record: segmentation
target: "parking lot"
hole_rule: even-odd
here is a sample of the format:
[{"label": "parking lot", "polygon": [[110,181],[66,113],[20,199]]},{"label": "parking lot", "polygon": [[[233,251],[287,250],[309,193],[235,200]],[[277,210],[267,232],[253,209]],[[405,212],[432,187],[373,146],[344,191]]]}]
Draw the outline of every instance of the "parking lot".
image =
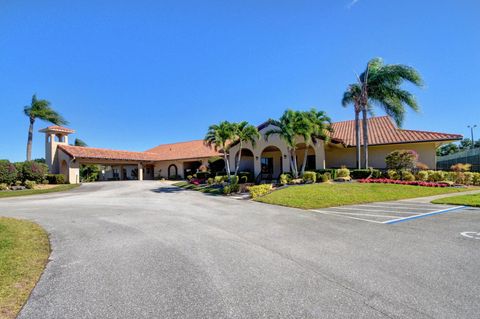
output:
[{"label": "parking lot", "polygon": [[410,201],[381,202],[337,207],[319,209],[313,209],[312,211],[317,213],[337,216],[341,218],[347,218],[367,222],[383,224],[390,224],[399,223],[446,213],[453,213],[464,208],[464,206],[439,205],[422,202]]}]

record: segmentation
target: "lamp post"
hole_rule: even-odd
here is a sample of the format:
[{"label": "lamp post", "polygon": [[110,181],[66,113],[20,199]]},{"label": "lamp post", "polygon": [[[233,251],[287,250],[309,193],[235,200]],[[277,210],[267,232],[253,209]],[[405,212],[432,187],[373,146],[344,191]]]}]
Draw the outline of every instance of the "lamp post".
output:
[{"label": "lamp post", "polygon": [[474,128],[478,127],[477,126],[476,123],[475,125],[469,125],[466,127],[470,128],[471,132],[471,140],[472,142],[471,149],[473,149],[475,144],[474,137]]}]

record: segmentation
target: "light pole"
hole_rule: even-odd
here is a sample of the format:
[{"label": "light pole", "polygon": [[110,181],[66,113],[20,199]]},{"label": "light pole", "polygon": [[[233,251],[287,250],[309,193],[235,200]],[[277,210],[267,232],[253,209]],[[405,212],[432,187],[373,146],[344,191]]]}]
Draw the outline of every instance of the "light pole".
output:
[{"label": "light pole", "polygon": [[466,127],[470,128],[471,132],[471,140],[472,142],[471,149],[473,149],[475,144],[474,137],[474,128],[478,127],[477,126],[476,123],[475,125],[469,125]]}]

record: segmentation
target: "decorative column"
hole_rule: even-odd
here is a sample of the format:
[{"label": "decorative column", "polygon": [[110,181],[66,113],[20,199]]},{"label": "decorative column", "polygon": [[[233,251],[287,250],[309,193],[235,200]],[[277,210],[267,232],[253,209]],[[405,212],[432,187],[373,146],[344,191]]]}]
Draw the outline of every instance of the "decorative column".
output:
[{"label": "decorative column", "polygon": [[138,179],[139,181],[143,181],[143,167],[142,163],[138,163]]}]

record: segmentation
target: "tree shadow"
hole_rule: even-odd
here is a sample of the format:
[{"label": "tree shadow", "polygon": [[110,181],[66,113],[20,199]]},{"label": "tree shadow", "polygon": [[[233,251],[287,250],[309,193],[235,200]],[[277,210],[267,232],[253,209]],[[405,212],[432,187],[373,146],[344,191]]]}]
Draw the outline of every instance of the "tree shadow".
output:
[{"label": "tree shadow", "polygon": [[185,189],[178,187],[172,186],[168,186],[170,187],[160,187],[155,189],[151,189],[152,192],[159,193],[176,193],[185,191]]}]

